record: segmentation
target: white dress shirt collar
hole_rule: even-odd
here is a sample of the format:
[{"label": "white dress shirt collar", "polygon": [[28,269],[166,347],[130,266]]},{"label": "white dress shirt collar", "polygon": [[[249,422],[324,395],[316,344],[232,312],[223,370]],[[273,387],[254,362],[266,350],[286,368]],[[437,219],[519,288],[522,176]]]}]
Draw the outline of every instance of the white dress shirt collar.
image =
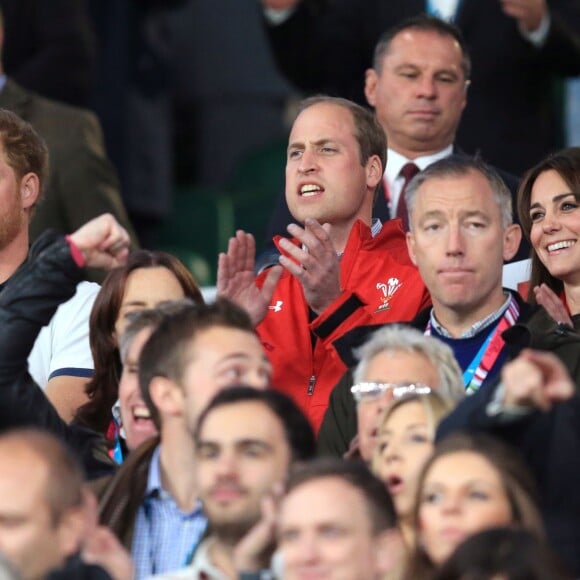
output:
[{"label": "white dress shirt collar", "polygon": [[387,151],[387,162],[385,174],[388,183],[391,184],[397,179],[403,166],[409,162],[415,163],[421,171],[430,165],[441,159],[447,157],[453,153],[453,145],[449,145],[448,147],[434,154],[422,156],[413,159],[409,159],[397,152],[389,148]]}]

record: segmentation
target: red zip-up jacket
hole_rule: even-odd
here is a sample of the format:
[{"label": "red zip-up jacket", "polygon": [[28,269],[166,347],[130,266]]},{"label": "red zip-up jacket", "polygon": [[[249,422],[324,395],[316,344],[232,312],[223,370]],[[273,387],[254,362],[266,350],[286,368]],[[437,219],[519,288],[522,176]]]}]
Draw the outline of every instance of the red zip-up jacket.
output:
[{"label": "red zip-up jacket", "polygon": [[[422,309],[430,304],[430,297],[417,269],[410,260],[400,220],[391,220],[384,224],[381,231],[373,238],[370,228],[359,220],[353,225],[340,265],[342,294],[321,314],[312,318],[300,282],[285,270],[278,283],[266,316],[257,329],[274,369],[272,383],[274,387],[292,397],[308,417],[317,432],[328,404],[330,393],[346,369],[331,343],[356,326],[411,320]],[[257,284],[262,285],[266,272],[257,277]]]}]

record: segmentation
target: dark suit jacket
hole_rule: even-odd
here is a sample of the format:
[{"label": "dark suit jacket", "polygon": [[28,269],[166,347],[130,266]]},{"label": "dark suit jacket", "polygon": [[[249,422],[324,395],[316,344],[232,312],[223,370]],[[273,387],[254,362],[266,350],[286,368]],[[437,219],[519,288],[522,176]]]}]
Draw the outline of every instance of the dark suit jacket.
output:
[{"label": "dark suit jacket", "polygon": [[92,88],[96,52],[94,35],[88,13],[86,0],[0,0],[3,16],[5,36],[2,51],[2,60],[4,69],[9,76],[24,87],[46,97],[77,106],[88,106],[90,92]]},{"label": "dark suit jacket", "polygon": [[[473,62],[472,82],[469,91],[468,102],[457,136],[457,143],[470,154],[479,150],[489,162],[519,175],[559,145],[561,121],[554,97],[555,81],[559,75],[580,75],[580,0],[548,0],[551,14],[551,27],[546,43],[539,50],[525,40],[518,30],[516,21],[502,13],[500,2],[493,0],[461,0],[456,22],[466,40]],[[366,103],[363,92],[364,72],[371,64],[374,45],[384,31],[403,19],[425,11],[425,0],[335,0],[326,11],[316,10],[313,1],[305,0],[289,20],[278,26],[269,26],[268,31],[275,57],[281,70],[299,88],[308,92],[328,92]]]},{"label": "dark suit jacket", "polygon": [[569,400],[555,404],[548,412],[536,411],[520,418],[508,418],[488,415],[487,406],[494,398],[497,386],[489,383],[473,395],[463,400],[454,411],[439,424],[437,431],[437,441],[454,431],[485,432],[503,439],[519,451],[533,474],[538,485],[540,505],[549,541],[556,552],[576,578],[580,575],[580,460],[580,333],[565,325],[558,325],[542,309],[522,328],[517,325],[505,332],[512,335],[505,340],[509,344],[510,338],[520,346],[552,351],[564,363],[576,386],[576,394]]},{"label": "dark suit jacket", "polygon": [[0,107],[13,111],[32,125],[47,143],[50,157],[50,175],[43,200],[39,204],[31,222],[31,240],[36,239],[46,228],[53,228],[63,233],[71,233],[89,220],[105,212],[111,213],[132,235],[134,242],[135,238],[119,193],[119,186],[114,168],[106,157],[100,126],[95,115],[88,111],[55,102],[25,90],[9,78],[4,88],[0,93]]}]

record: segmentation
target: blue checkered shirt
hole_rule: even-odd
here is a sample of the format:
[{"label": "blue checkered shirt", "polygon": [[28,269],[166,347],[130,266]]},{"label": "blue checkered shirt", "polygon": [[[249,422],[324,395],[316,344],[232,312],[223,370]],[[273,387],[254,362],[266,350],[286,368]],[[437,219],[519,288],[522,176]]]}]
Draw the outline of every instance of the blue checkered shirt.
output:
[{"label": "blue checkered shirt", "polygon": [[135,580],[142,580],[153,574],[157,574],[178,569],[188,564],[207,527],[207,520],[202,511],[201,502],[197,502],[195,508],[189,513],[182,512],[168,492],[162,488],[160,469],[160,445],[154,452],[150,463],[145,497],[138,511],[132,548],[132,555],[135,567]]}]

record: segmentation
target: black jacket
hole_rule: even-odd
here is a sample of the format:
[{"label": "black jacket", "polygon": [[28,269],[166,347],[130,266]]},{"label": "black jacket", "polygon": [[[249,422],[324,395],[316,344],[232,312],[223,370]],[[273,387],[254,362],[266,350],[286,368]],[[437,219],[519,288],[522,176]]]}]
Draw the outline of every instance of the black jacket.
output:
[{"label": "black jacket", "polygon": [[[451,432],[463,430],[488,432],[519,450],[538,484],[541,511],[550,543],[574,574],[580,577],[580,452],[580,398],[578,394],[569,401],[556,406],[548,413],[535,412],[518,420],[508,421],[487,415],[487,406],[494,394],[498,384],[497,380],[484,384],[479,391],[463,400],[458,406],[439,426],[437,434],[438,440]],[[563,361],[580,391],[580,334],[569,327],[556,324],[543,309],[533,307],[520,301],[520,315],[518,323],[503,333],[509,359],[514,358],[524,348],[552,351]],[[342,456],[357,431],[355,402],[350,392],[353,377],[347,373],[331,394],[329,406],[319,434],[319,449],[321,453]],[[377,327],[366,327],[354,330],[335,345],[347,364],[353,365],[352,348],[361,345]],[[411,325],[423,330],[428,321],[429,309],[421,312]]]},{"label": "black jacket", "polygon": [[[321,454],[341,457],[348,450],[350,443],[357,432],[356,406],[350,390],[352,383],[352,371],[348,370],[331,393],[328,407],[318,437],[318,449]],[[363,344],[373,332],[379,329],[381,325],[357,327],[333,343],[342,360],[351,369],[357,362],[352,351]],[[511,334],[506,340],[506,346],[509,350],[508,358],[513,358],[520,350],[526,346],[526,335],[516,340],[517,334]],[[527,323],[537,311],[514,294],[518,302],[520,313],[518,328]],[[429,319],[431,308],[422,310],[408,325],[421,331],[425,329]]]},{"label": "black jacket", "polygon": [[69,247],[64,237],[48,232],[40,237],[31,249],[28,259],[6,285],[0,296],[0,430],[16,427],[36,427],[45,428],[65,441],[79,458],[88,478],[100,477],[112,472],[115,465],[108,456],[104,439],[98,434],[82,427],[64,422],[38,385],[34,382],[27,369],[27,358],[41,328],[47,324],[60,304],[73,296],[78,282],[82,279],[82,271],[72,259]]},{"label": "black jacket", "polygon": [[462,401],[454,411],[440,423],[437,433],[437,440],[455,431],[485,432],[498,437],[518,450],[530,469],[538,485],[540,506],[549,541],[555,551],[576,577],[580,576],[580,473],[580,334],[568,326],[555,324],[542,310],[525,325],[517,325],[506,331],[506,341],[517,344],[519,349],[524,346],[553,352],[563,361],[575,382],[577,393],[572,399],[556,405],[548,412],[535,411],[524,417],[508,419],[500,416],[490,416],[486,410],[496,391],[497,383],[488,386]]}]

